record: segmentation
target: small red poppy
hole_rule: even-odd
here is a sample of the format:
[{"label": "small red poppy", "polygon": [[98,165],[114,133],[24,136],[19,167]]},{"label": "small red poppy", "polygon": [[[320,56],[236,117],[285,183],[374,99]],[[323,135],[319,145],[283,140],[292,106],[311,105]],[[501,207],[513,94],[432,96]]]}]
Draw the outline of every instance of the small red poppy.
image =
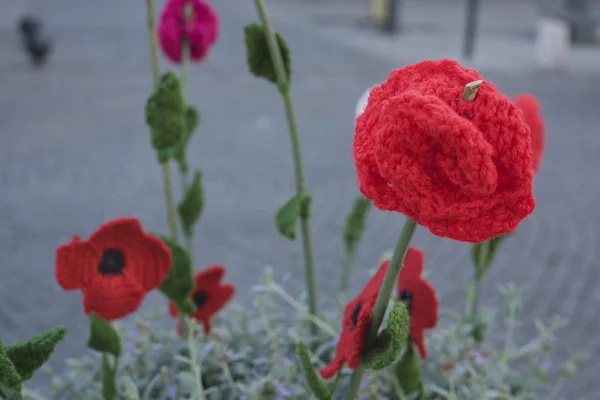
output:
[{"label": "small red poppy", "polygon": [[[233,296],[235,292],[235,288],[233,284],[229,283],[220,283],[226,271],[225,267],[221,265],[212,265],[199,272],[195,276],[195,287],[191,294],[191,298],[197,308],[196,312],[190,315],[203,324],[205,333],[210,333],[211,327],[210,323],[212,318]],[[172,300],[169,304],[169,312],[173,317],[180,315]]]},{"label": "small red poppy", "polygon": [[514,103],[521,109],[525,121],[530,128],[531,132],[532,165],[534,172],[537,172],[541,163],[544,147],[544,122],[540,110],[540,105],[537,99],[533,95],[526,93],[522,93],[515,98]]},{"label": "small red poppy", "polygon": [[398,298],[405,303],[410,314],[411,319],[410,328],[410,335],[413,341],[416,345],[422,358],[427,357],[427,349],[425,343],[424,330],[433,328],[437,325],[439,304],[434,287],[421,276],[423,270],[424,260],[424,255],[422,251],[416,248],[410,247],[406,255],[404,262],[404,266],[400,271],[398,283]]},{"label": "small red poppy", "polygon": [[139,220],[135,218],[118,218],[101,225],[85,242],[75,235],[71,242],[58,246],[56,253],[56,279],[64,290],[82,289],[85,313],[96,312],[100,317],[110,320],[119,319],[137,310],[146,294],[160,285],[164,280],[171,265],[171,250],[158,238],[144,232]]},{"label": "small red poppy", "polygon": [[350,369],[354,369],[360,364],[360,356],[370,324],[372,312],[382,283],[389,264],[389,260],[382,263],[378,271],[367,283],[363,289],[354,299],[347,303],[344,313],[342,324],[342,331],[337,346],[335,356],[329,365],[320,369],[321,376],[325,378],[330,378],[338,372],[346,362]]}]

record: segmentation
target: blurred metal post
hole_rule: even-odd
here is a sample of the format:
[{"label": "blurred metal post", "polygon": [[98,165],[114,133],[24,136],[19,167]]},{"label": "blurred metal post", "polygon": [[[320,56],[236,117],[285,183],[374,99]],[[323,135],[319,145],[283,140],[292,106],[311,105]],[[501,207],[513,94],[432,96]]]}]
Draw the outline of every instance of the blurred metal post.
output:
[{"label": "blurred metal post", "polygon": [[370,16],[372,21],[385,33],[392,34],[399,30],[398,21],[399,17],[398,16],[400,12],[403,0],[369,0],[370,8]]},{"label": "blurred metal post", "polygon": [[478,14],[480,4],[480,0],[467,0],[465,28],[463,44],[463,57],[468,60],[472,59],[474,51],[475,43],[475,38],[477,30]]},{"label": "blurred metal post", "polygon": [[595,26],[597,22],[592,18],[589,0],[566,0],[564,7],[568,16],[567,18],[570,22],[572,41],[576,43],[587,43],[595,41]]}]

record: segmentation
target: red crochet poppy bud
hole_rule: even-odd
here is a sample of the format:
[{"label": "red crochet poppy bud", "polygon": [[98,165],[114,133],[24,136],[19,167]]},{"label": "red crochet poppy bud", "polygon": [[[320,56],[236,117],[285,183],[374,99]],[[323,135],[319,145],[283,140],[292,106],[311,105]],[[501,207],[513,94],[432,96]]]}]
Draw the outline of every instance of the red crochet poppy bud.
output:
[{"label": "red crochet poppy bud", "polygon": [[[187,40],[190,47],[190,59],[193,61],[202,61],[208,54],[209,50],[218,38],[219,24],[218,16],[213,8],[209,3],[202,0],[168,0],[163,10],[158,31],[159,40],[164,53],[170,60],[176,63],[180,63],[182,56],[182,44],[183,40]],[[184,17],[184,9],[186,4],[190,4],[193,10],[191,18],[186,21]]]},{"label": "red crochet poppy bud", "polygon": [[469,242],[480,242],[514,230],[522,220],[533,211],[535,204],[532,192],[532,177],[530,131],[519,109],[497,90],[493,84],[483,81],[475,97],[467,100],[462,97],[466,84],[482,79],[477,71],[465,68],[451,60],[421,62],[393,71],[385,82],[372,89],[366,109],[357,120],[353,149],[361,192],[380,209],[401,212],[427,227],[436,235]]},{"label": "red crochet poppy bud", "polygon": [[537,172],[541,163],[544,147],[544,121],[542,117],[538,100],[533,95],[526,93],[524,93],[517,96],[514,101],[517,106],[521,109],[525,121],[530,128],[531,133],[532,167],[535,173]]}]

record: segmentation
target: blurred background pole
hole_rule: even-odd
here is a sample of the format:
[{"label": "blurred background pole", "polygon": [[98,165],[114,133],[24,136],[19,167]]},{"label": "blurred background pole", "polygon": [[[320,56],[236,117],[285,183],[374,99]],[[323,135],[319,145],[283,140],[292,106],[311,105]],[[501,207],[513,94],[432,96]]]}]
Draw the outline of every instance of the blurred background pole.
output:
[{"label": "blurred background pole", "polygon": [[401,26],[399,26],[398,22],[401,18],[400,16],[403,0],[369,0],[369,11],[371,20],[383,33],[392,34],[400,30]]},{"label": "blurred background pole", "polygon": [[589,0],[565,0],[564,7],[568,15],[567,19],[570,21],[571,29],[571,38],[574,43],[589,43],[595,41],[595,25],[597,21],[594,21],[591,11]]},{"label": "blurred background pole", "polygon": [[475,44],[475,38],[477,30],[477,20],[480,3],[480,0],[467,0],[465,28],[464,38],[463,45],[463,57],[467,60],[471,60],[473,56]]}]

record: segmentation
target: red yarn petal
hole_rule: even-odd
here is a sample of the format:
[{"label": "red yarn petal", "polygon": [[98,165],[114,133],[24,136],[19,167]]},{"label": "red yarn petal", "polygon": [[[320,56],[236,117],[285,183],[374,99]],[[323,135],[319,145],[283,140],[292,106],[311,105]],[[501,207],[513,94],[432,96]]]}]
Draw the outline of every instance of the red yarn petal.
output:
[{"label": "red yarn petal", "polygon": [[[486,195],[495,191],[497,182],[497,171],[492,159],[493,149],[485,140],[481,132],[468,120],[460,116],[438,97],[421,95],[415,92],[408,92],[390,98],[382,109],[382,128],[377,132],[378,150],[375,155],[382,176],[390,181],[394,187],[406,195],[410,186],[419,187],[424,176],[430,178],[433,174],[425,169],[432,166],[444,173],[438,179],[446,179],[468,195]],[[422,169],[421,174],[402,174],[401,166],[412,158],[421,156],[424,151],[429,151],[427,163],[416,164]],[[397,148],[407,148],[407,153],[389,151]],[[436,185],[429,181],[427,191],[435,190]],[[416,144],[420,147],[425,145],[430,148],[415,148]],[[408,152],[415,151],[414,155]]]},{"label": "red yarn petal", "polygon": [[135,278],[129,272],[122,275],[105,276],[101,279],[93,281],[93,285],[83,291],[84,295],[84,309],[87,314],[94,312],[103,318],[109,320],[113,320],[125,317],[138,309],[146,293]]},{"label": "red yarn petal", "polygon": [[421,280],[410,289],[413,295],[411,318],[411,324],[415,324],[428,329],[435,328],[437,324],[439,305],[435,290],[431,284],[425,280]]},{"label": "red yarn petal", "polygon": [[545,141],[544,134],[544,121],[541,115],[539,102],[535,96],[527,93],[522,93],[515,98],[515,103],[520,110],[522,111],[524,119],[531,131],[532,168],[537,173],[543,157],[544,141]]},{"label": "red yarn petal", "polygon": [[225,274],[226,270],[224,266],[220,265],[211,265],[200,271],[195,275],[194,280],[195,278],[196,289],[209,290],[213,288],[221,281]]},{"label": "red yarn petal", "polygon": [[174,302],[173,301],[169,301],[169,314],[173,317],[177,317],[179,314],[179,312]]},{"label": "red yarn petal", "polygon": [[117,218],[104,224],[89,238],[88,242],[101,255],[103,250],[113,248],[122,251],[125,257],[125,269],[138,281],[145,291],[149,291],[158,287],[164,280],[171,265],[171,256],[170,249],[158,238],[144,232],[139,220],[135,218]]},{"label": "red yarn petal", "polygon": [[386,260],[381,265],[379,269],[373,277],[372,276],[363,289],[354,299],[347,303],[344,313],[342,324],[342,331],[337,345],[335,357],[330,364],[319,371],[324,378],[332,377],[346,362],[350,369],[356,368],[360,362],[360,355],[364,344],[365,338],[370,326],[371,318],[373,309],[386,272],[388,268],[390,261]]},{"label": "red yarn petal", "polygon": [[209,291],[205,291],[207,298],[206,302],[202,307],[198,307],[196,313],[192,314],[193,317],[200,321],[205,323],[211,319],[233,296],[235,292],[234,284],[226,283],[218,286]]},{"label": "red yarn petal", "polygon": [[394,70],[385,82],[372,89],[366,109],[357,120],[353,149],[361,192],[380,209],[399,211],[428,227],[433,234],[467,242],[479,242],[514,230],[522,220],[533,211],[535,204],[532,193],[531,143],[530,131],[519,110],[489,82],[483,82],[474,100],[466,102],[461,96],[466,83],[482,79],[476,70],[465,68],[453,60],[427,61]]},{"label": "red yarn petal", "polygon": [[97,273],[96,269],[101,258],[95,250],[85,242],[80,241],[79,236],[74,236],[71,242],[58,247],[56,253],[56,261],[55,272],[57,280],[63,289],[70,290],[80,288],[85,288],[89,286]]},{"label": "red yarn petal", "polygon": [[422,358],[426,358],[428,354],[425,342],[425,338],[424,331],[420,326],[411,324],[410,331],[410,335],[412,340],[417,347]]}]

